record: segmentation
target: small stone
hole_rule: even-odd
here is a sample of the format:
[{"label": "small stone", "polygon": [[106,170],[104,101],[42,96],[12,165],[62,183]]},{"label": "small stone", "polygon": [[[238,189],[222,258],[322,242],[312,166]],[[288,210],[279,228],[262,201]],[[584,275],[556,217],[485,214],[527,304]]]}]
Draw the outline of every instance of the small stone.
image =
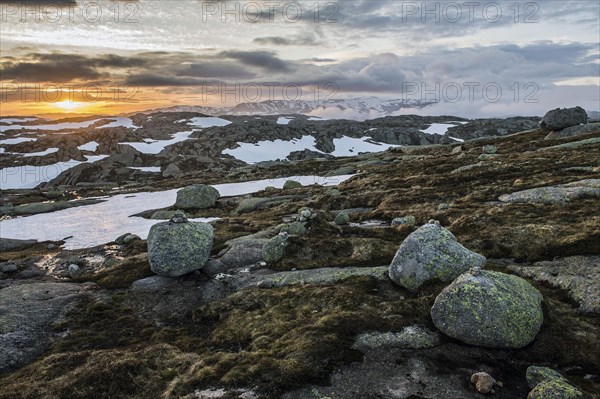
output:
[{"label": "small stone", "polygon": [[173,223],[184,223],[188,222],[188,220],[186,216],[183,212],[177,212],[171,217],[170,222]]},{"label": "small stone", "polygon": [[497,147],[493,145],[485,145],[484,147],[483,145],[482,152],[484,154],[496,154],[498,151]]},{"label": "small stone", "polygon": [[81,270],[79,266],[75,264],[70,264],[68,267],[68,272],[70,277],[74,279],[79,277],[81,274]]},{"label": "small stone", "polygon": [[178,191],[175,206],[180,209],[207,209],[215,206],[216,202],[220,197],[220,193],[214,187],[207,185],[196,185],[184,188]]},{"label": "small stone", "polygon": [[342,211],[336,215],[334,222],[337,225],[347,225],[350,219],[348,212],[344,211]]},{"label": "small stone", "polygon": [[124,244],[128,245],[129,244],[132,242],[139,240],[141,240],[141,239],[138,235],[132,234],[128,234],[123,240]]},{"label": "small stone", "polygon": [[440,204],[439,204],[437,209],[440,211],[442,210],[446,210],[450,208],[450,205],[446,203],[442,203]]},{"label": "small stone", "polygon": [[526,371],[526,377],[528,384],[530,388],[535,388],[539,384],[544,381],[549,380],[557,380],[559,379],[567,381],[559,372],[547,367],[535,366],[529,366]]},{"label": "small stone", "polygon": [[303,185],[299,182],[292,180],[288,180],[284,183],[283,188],[284,189],[295,189],[303,187],[301,186]]},{"label": "small stone", "polygon": [[264,261],[270,264],[276,263],[282,259],[284,255],[286,246],[288,245],[288,237],[287,233],[283,232],[268,241],[263,247],[262,252],[263,257]]},{"label": "small stone", "polygon": [[475,384],[477,392],[485,394],[491,393],[496,382],[492,376],[485,372],[479,372],[472,375],[470,380],[472,384]]},{"label": "small stone", "polygon": [[12,263],[9,263],[2,266],[1,271],[4,273],[13,273],[17,272],[18,269],[16,264]]},{"label": "small stone", "polygon": [[325,195],[332,196],[332,197],[336,197],[341,195],[341,191],[339,189],[333,188],[329,188],[325,193]]},{"label": "small stone", "polygon": [[405,217],[401,217],[393,219],[391,223],[391,226],[396,226],[403,225],[414,226],[416,223],[416,218],[413,216],[407,216]]},{"label": "small stone", "polygon": [[47,247],[48,250],[53,250],[57,248],[58,247],[54,244],[49,244]]},{"label": "small stone", "polygon": [[308,209],[305,209],[301,211],[300,215],[305,218],[308,219],[312,216],[312,212]]},{"label": "small stone", "polygon": [[452,151],[452,154],[457,155],[455,154],[460,154],[463,150],[461,145],[454,147]]}]

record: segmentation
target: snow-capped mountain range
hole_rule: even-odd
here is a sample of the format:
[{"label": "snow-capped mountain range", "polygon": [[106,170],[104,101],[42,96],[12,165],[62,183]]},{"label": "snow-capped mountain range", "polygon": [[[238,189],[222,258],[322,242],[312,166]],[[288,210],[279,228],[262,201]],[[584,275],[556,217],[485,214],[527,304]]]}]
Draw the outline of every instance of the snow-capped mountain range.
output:
[{"label": "snow-capped mountain range", "polygon": [[306,101],[272,100],[257,102],[245,102],[233,106],[215,107],[186,105],[150,110],[146,112],[162,111],[167,112],[197,112],[213,116],[224,115],[267,115],[300,114],[333,118],[362,119],[392,115],[404,109],[420,109],[435,103],[416,100],[398,99],[382,99],[375,97],[361,97],[359,98],[335,99],[320,101]]}]

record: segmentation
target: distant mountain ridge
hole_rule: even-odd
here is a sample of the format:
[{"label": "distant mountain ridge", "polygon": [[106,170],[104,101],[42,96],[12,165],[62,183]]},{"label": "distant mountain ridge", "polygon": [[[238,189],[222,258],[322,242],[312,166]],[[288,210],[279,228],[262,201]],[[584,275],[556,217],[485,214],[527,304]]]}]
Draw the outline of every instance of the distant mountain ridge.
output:
[{"label": "distant mountain ridge", "polygon": [[185,105],[149,110],[143,113],[150,113],[159,111],[166,112],[197,112],[213,116],[224,115],[271,115],[294,114],[315,115],[340,113],[340,117],[348,118],[353,115],[358,119],[393,115],[394,113],[406,108],[422,108],[436,103],[431,101],[426,101],[399,99],[380,99],[376,97],[359,97],[361,98],[337,99],[317,101],[270,100],[259,102],[245,102],[229,107],[216,107]]}]

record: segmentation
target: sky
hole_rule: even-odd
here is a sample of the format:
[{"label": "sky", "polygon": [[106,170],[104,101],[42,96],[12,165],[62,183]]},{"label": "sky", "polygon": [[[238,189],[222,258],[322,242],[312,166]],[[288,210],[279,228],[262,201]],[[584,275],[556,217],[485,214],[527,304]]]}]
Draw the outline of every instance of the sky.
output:
[{"label": "sky", "polygon": [[410,1],[390,0],[287,1],[112,0],[12,1],[0,0],[0,103],[2,116],[64,112],[113,114],[178,105],[231,106],[238,103],[279,99],[308,101],[368,96],[438,103],[430,107],[402,111],[433,115],[444,114],[468,117],[485,117],[519,115],[541,115],[550,108],[580,105],[591,111],[600,111],[600,2],[594,0],[574,1]]}]

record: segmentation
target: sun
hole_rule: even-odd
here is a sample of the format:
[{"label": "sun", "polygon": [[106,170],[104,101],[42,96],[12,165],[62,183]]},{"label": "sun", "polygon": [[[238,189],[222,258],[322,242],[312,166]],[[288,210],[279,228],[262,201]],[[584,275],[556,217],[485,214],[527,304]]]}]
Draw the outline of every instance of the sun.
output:
[{"label": "sun", "polygon": [[86,104],[85,103],[69,101],[61,101],[63,102],[58,102],[53,105],[55,106],[62,109],[71,111],[74,110],[78,109],[84,106]]}]

